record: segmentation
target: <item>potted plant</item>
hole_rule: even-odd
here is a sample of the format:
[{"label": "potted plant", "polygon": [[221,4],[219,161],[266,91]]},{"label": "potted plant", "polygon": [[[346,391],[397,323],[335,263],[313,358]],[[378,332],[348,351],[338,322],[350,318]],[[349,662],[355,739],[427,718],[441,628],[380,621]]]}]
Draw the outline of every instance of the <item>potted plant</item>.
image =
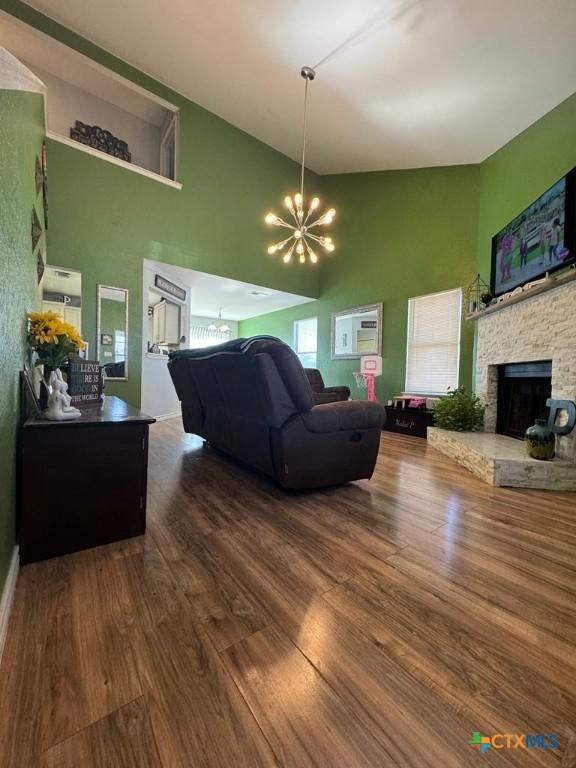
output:
[{"label": "potted plant", "polygon": [[479,398],[469,392],[463,386],[455,389],[449,389],[447,395],[439,400],[433,407],[435,426],[443,429],[457,431],[480,431],[483,427],[485,409]]}]

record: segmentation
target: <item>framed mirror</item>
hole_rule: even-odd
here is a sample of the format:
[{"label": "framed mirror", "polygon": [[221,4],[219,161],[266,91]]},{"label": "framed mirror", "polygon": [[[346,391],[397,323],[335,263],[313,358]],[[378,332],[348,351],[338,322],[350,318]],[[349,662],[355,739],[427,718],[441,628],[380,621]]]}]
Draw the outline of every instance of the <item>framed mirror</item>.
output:
[{"label": "framed mirror", "polygon": [[52,311],[59,315],[63,320],[71,325],[81,334],[82,330],[81,323],[82,301],[82,277],[80,272],[55,266],[46,265],[42,281],[42,311]]},{"label": "framed mirror", "polygon": [[332,313],[331,322],[331,359],[345,359],[358,358],[364,355],[380,355],[382,343],[382,303],[366,305]]},{"label": "framed mirror", "polygon": [[97,358],[103,368],[106,379],[124,381],[128,380],[128,290],[112,286],[98,285],[97,290]]}]

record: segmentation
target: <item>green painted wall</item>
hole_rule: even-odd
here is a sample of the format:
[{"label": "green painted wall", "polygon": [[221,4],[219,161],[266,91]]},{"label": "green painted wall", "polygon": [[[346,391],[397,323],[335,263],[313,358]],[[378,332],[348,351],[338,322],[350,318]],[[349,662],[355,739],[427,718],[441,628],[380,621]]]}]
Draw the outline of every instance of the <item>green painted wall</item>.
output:
[{"label": "green painted wall", "polygon": [[43,97],[37,94],[0,90],[0,368],[0,594],[3,587],[15,540],[15,459],[19,393],[18,377],[26,356],[26,313],[39,305],[39,294],[36,275],[36,257],[32,254],[30,229],[32,207],[35,203],[41,220],[42,208],[42,196],[36,197],[34,176],[36,156],[40,155],[43,136]]},{"label": "green painted wall", "polygon": [[576,165],[576,94],[574,94],[482,163],[480,170],[480,194],[478,240],[478,269],[487,282],[490,274],[491,238],[503,227],[559,178]]},{"label": "green painted wall", "polygon": [[[352,374],[359,366],[358,360],[331,361],[330,356],[330,316],[333,311],[368,303],[383,302],[383,377],[377,381],[377,395],[384,400],[404,389],[407,309],[407,301],[410,297],[464,285],[471,281],[476,271],[477,218],[479,181],[478,166],[455,167],[388,172],[348,174],[323,178],[326,199],[338,210],[338,224],[333,228],[337,250],[333,256],[324,258],[322,273],[322,299],[311,304],[242,322],[240,336],[263,332],[272,333],[291,343],[294,319],[317,315],[319,319],[318,364],[329,384],[348,384],[358,397]],[[473,328],[464,323],[462,337],[461,382],[470,387],[473,338]]]},{"label": "green painted wall", "polygon": [[[280,153],[177,94],[16,0],[0,0],[0,7],[180,107],[180,179],[184,189],[177,190],[54,141],[48,141],[50,223],[48,234],[49,263],[82,271],[83,296],[82,319],[84,337],[90,343],[90,356],[95,355],[96,313],[96,285],[102,283],[130,290],[129,345],[129,381],[107,385],[107,391],[139,405],[142,331],[142,265],[145,257],[309,296],[319,296],[319,270],[290,269],[265,254],[265,246],[269,235],[262,220],[266,211],[282,200],[287,191],[298,189],[299,166]],[[317,185],[314,175],[310,174],[313,192]]]}]

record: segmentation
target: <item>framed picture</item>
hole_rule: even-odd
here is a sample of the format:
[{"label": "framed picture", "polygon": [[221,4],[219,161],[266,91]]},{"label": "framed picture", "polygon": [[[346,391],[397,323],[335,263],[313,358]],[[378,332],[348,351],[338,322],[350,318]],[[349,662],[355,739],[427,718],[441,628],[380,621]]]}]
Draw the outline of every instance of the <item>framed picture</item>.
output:
[{"label": "framed picture", "polygon": [[22,419],[26,418],[31,415],[35,415],[41,413],[41,408],[35,388],[34,381],[34,374],[31,368],[26,363],[20,375],[22,388]]},{"label": "framed picture", "polygon": [[100,341],[101,345],[106,346],[111,346],[113,343],[113,338],[111,334],[105,333],[101,333]]}]

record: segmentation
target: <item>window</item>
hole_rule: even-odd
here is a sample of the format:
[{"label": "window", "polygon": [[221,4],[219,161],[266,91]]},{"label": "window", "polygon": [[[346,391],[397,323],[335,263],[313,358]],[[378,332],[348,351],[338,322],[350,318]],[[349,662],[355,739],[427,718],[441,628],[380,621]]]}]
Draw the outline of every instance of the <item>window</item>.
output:
[{"label": "window", "polygon": [[301,362],[304,367],[312,368],[316,367],[317,361],[317,317],[294,321],[294,343],[293,347]]},{"label": "window", "polygon": [[114,332],[114,356],[115,362],[122,362],[126,360],[126,335],[124,331],[116,330]]},{"label": "window", "polygon": [[460,331],[461,323],[461,290],[457,289],[408,299],[408,327],[405,389],[407,393],[436,394],[445,394],[449,387],[457,387],[459,379]]},{"label": "window", "polygon": [[194,349],[203,348],[215,345],[220,344],[231,339],[231,331],[221,332],[217,330],[213,331],[206,326],[194,325],[190,325],[190,348]]}]

